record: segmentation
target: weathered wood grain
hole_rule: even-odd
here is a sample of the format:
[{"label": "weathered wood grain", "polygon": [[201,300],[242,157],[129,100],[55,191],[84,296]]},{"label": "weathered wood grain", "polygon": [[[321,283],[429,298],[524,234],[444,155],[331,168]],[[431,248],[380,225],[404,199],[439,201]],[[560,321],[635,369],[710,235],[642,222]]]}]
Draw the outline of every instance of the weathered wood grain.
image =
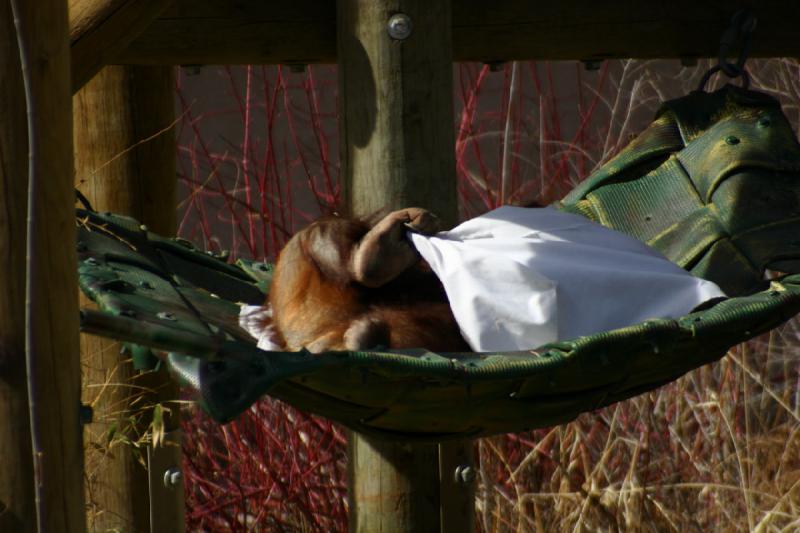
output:
[{"label": "weathered wood grain", "polygon": [[[454,155],[452,57],[450,26],[450,0],[339,0],[338,5],[338,33],[341,130],[341,159],[344,193],[350,212],[359,215],[371,213],[383,208],[414,206],[426,207],[439,214],[446,223],[455,223],[457,216],[456,187]],[[353,434],[350,439],[350,473],[351,531],[364,532],[465,532],[471,530],[472,492],[452,491],[452,484],[440,483],[440,452],[438,446],[384,441]],[[412,33],[406,40],[393,40],[387,32],[387,19],[397,12],[408,14],[412,22]],[[443,461],[447,469],[456,459]],[[443,451],[454,457],[452,446]],[[444,502],[453,509],[439,509]]]},{"label": "weathered wood grain", "polygon": [[27,156],[28,150],[25,99],[14,25],[9,2],[0,2],[0,62],[3,66],[0,80],[0,365],[0,431],[0,531],[25,531],[25,524],[35,524],[36,520],[25,359],[25,256],[26,252]]},{"label": "weathered wood grain", "polygon": [[[1,3],[0,18],[3,28],[0,49],[3,65],[0,132],[0,233],[2,295],[0,299],[0,341],[5,362],[0,369],[0,464],[0,499],[5,509],[0,511],[0,531],[34,531],[38,525],[39,531],[85,532],[83,485],[82,427],[79,418],[80,394],[80,371],[78,355],[78,323],[72,149],[71,96],[69,82],[70,62],[66,3],[61,0],[43,0],[35,2],[18,2],[21,33],[27,51],[30,82],[36,187],[29,210],[27,197],[28,133],[23,117],[27,107],[20,84],[20,64],[8,2]],[[26,220],[28,211],[33,221],[29,261],[25,260]],[[26,295],[26,262],[31,266],[30,293]],[[32,386],[26,395],[25,351],[29,352],[27,383]],[[24,304],[27,298],[31,307],[27,321]],[[9,494],[9,490],[20,490],[21,494]]]},{"label": "weathered wood grain", "polygon": [[[129,215],[148,225],[155,232],[171,236],[175,231],[175,192],[174,77],[172,67],[133,67],[111,66],[103,69],[73,97],[76,185],[97,210]],[[131,361],[120,354],[120,343],[100,337],[81,335],[81,356],[84,373],[83,401],[94,405],[95,421],[86,427],[85,438],[87,473],[88,524],[93,531],[150,531],[151,514],[158,520],[158,531],[183,531],[184,512],[182,490],[163,491],[152,503],[159,508],[152,513],[148,485],[148,473],[138,459],[137,452],[146,455],[119,437],[135,440],[146,431],[151,418],[148,406],[177,398],[177,385],[164,373],[141,373],[134,369]],[[172,446],[168,451],[172,463],[180,465],[180,447]],[[109,432],[113,427],[117,437],[109,444]],[[92,304],[83,296],[81,306]]]},{"label": "weathered wood grain", "polygon": [[[753,57],[800,56],[800,39],[796,38],[798,6],[796,0],[730,0],[726,2],[699,2],[691,0],[675,0],[670,2],[566,0],[555,2],[535,2],[528,0],[453,0],[452,35],[454,61],[490,61],[522,59],[581,60],[628,57],[649,58],[714,57],[718,54],[719,39],[735,11],[749,7],[759,20],[751,51]],[[234,3],[217,0],[176,0],[175,5],[153,22],[129,47],[110,58],[110,62],[136,64],[227,64],[332,63],[336,61],[336,3],[311,0],[278,1],[244,0]]]},{"label": "weathered wood grain", "polygon": [[112,57],[123,51],[173,0],[69,0],[69,23],[72,63],[72,91],[76,91],[92,78],[102,67],[110,62]]},{"label": "weathered wood grain", "polygon": [[[413,206],[428,208],[436,212],[448,225],[457,221],[457,207],[454,150],[452,59],[448,21],[450,17],[449,1],[439,0],[433,2],[402,0],[376,2],[365,0],[342,0],[339,21],[339,83],[342,149],[340,157],[345,197],[351,210],[357,214],[371,213],[380,209]],[[386,23],[390,14],[398,11],[408,14],[414,24],[411,36],[405,41],[392,40],[387,34]]]}]

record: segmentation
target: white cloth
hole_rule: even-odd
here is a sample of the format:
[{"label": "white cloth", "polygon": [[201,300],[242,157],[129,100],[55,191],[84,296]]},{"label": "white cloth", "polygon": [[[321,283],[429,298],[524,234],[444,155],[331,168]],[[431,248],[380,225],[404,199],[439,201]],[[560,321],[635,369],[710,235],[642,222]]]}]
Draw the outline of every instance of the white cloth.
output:
[{"label": "white cloth", "polygon": [[257,348],[268,351],[279,351],[283,349],[280,344],[278,335],[272,323],[272,310],[268,303],[262,306],[242,304],[240,308],[239,321],[240,326],[258,341]]},{"label": "white cloth", "polygon": [[409,233],[414,245],[443,283],[456,319],[467,342],[477,352],[525,350],[558,340],[564,340],[630,325],[652,318],[674,318],[685,314],[701,303],[725,294],[713,283],[693,276],[638,240],[590,221],[584,217],[548,208],[502,207],[464,223],[450,231],[431,236]]}]

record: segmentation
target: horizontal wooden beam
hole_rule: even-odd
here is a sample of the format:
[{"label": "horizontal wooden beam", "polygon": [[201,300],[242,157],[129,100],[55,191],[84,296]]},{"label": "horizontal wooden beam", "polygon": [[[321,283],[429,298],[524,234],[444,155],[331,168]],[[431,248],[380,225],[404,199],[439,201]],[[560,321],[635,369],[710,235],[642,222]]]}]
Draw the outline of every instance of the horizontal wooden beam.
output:
[{"label": "horizontal wooden beam", "polygon": [[[751,50],[753,57],[800,57],[800,41],[797,37],[797,0],[733,0],[714,2],[693,0],[645,1],[560,0],[553,2],[526,0],[453,0],[453,47],[455,60],[485,62],[518,59],[586,60],[629,57],[646,58],[714,57],[718,54],[719,39],[734,12],[748,7],[759,19]],[[153,22],[128,48],[110,58],[116,64],[248,64],[334,63],[336,59],[336,6],[334,1],[302,0],[176,0],[174,5]]]},{"label": "horizontal wooden beam", "polygon": [[71,85],[73,93],[77,91],[93,77],[99,70],[130,45],[131,41],[150,25],[153,21],[173,0],[69,0],[69,27],[71,52]]}]

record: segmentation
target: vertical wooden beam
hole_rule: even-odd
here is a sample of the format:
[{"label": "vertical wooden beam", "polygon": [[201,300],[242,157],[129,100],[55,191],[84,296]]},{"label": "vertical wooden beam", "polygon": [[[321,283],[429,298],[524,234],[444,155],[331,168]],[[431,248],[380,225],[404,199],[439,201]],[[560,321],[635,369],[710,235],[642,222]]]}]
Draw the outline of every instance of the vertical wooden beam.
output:
[{"label": "vertical wooden beam", "polygon": [[475,530],[475,492],[476,474],[474,456],[474,440],[464,440],[462,441],[449,441],[439,445],[440,463],[441,524],[441,531],[445,533],[454,533],[471,532]]},{"label": "vertical wooden beam", "polygon": [[25,360],[25,279],[27,180],[27,155],[28,151],[25,100],[14,26],[9,1],[0,2],[0,66],[0,155],[0,237],[0,421],[0,506],[0,531],[23,531],[36,521]]},{"label": "vertical wooden beam", "polygon": [[348,441],[349,498],[350,506],[350,531],[361,533],[377,532],[391,533],[436,532],[440,527],[439,461],[438,448],[435,444],[416,444],[377,440],[351,431]]},{"label": "vertical wooden beam", "polygon": [[[8,2],[0,2],[0,22],[3,30],[0,39],[0,62],[4,71],[0,85],[0,229],[0,284],[0,314],[0,414],[4,423],[0,424],[0,506],[0,531],[50,531],[85,532],[80,407],[80,372],[78,356],[78,324],[73,181],[72,176],[72,141],[67,8],[65,0],[15,1],[28,70],[30,106],[23,97],[20,58]],[[28,206],[28,136],[30,132],[34,157],[30,161],[35,187]],[[29,132],[24,119],[27,108],[33,126]],[[26,215],[30,214],[30,233],[26,235]],[[26,238],[30,244],[27,261],[25,250]],[[30,287],[25,305],[26,282]],[[28,359],[26,379],[25,351]],[[26,261],[30,277],[26,278]]]},{"label": "vertical wooden beam", "polygon": [[[448,224],[456,223],[457,211],[454,146],[451,15],[451,0],[341,0],[337,2],[338,62],[340,86],[342,179],[349,211],[360,216],[385,208],[416,206],[432,209]],[[462,489],[452,479],[451,465],[470,455],[471,443],[443,448],[441,483],[439,446],[381,441],[352,433],[350,440],[350,482],[351,530],[361,532],[470,531],[473,511],[472,491]],[[440,503],[449,505],[440,514]]]},{"label": "vertical wooden beam", "polygon": [[[457,211],[454,147],[451,15],[450,0],[343,0],[338,3],[337,25],[342,126],[342,164],[346,197],[353,212],[362,214],[388,207],[414,206],[430,208],[449,224],[456,223]],[[393,14],[406,14],[411,22],[411,33],[406,40],[392,40],[387,31],[388,21]]]},{"label": "vertical wooden beam", "polygon": [[[76,185],[97,210],[131,215],[156,232],[168,235],[175,232],[176,188],[174,121],[174,80],[172,67],[128,67],[110,66],[100,71],[73,99]],[[133,368],[132,362],[121,356],[119,343],[104,338],[81,335],[81,354],[85,376],[84,401],[93,405],[96,420],[86,428],[88,524],[98,531],[151,531],[151,514],[155,531],[183,531],[183,488],[169,489],[163,488],[163,468],[151,473],[158,478],[156,498],[151,498],[148,473],[138,458],[157,457],[159,465],[180,466],[180,443],[171,442],[169,447],[144,452],[125,442],[146,430],[151,418],[142,408],[157,402],[168,402],[177,398],[177,388],[166,374],[150,372],[141,374]],[[177,417],[172,417],[168,430],[177,430]],[[108,436],[112,428],[117,436],[109,447]],[[140,415],[137,423],[131,423],[130,415]]]},{"label": "vertical wooden beam", "polygon": [[95,209],[129,215],[139,220],[155,232],[167,235],[174,234],[176,221],[176,150],[174,129],[175,113],[173,67],[132,67],[110,66],[104,68],[89,84],[76,94],[73,100],[74,117],[76,187],[92,202]]}]

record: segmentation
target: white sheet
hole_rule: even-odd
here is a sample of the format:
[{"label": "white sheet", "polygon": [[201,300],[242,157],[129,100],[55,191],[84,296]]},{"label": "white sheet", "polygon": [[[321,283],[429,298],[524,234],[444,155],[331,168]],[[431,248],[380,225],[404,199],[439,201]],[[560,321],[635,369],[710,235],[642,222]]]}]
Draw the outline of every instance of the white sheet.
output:
[{"label": "white sheet", "polygon": [[268,303],[262,306],[242,304],[240,308],[239,321],[240,326],[258,341],[256,346],[260,349],[268,351],[281,351],[283,348],[280,344],[278,335],[271,321],[272,317],[272,310]]},{"label": "white sheet", "polygon": [[548,208],[541,209],[503,207],[470,220],[449,231],[430,236],[409,233],[412,242],[443,283],[456,319],[466,340],[475,351],[507,351],[533,348],[548,342],[568,339],[634,324],[650,318],[674,318],[687,313],[701,303],[725,294],[713,283],[693,276],[638,240],[594,223],[583,217]]}]

